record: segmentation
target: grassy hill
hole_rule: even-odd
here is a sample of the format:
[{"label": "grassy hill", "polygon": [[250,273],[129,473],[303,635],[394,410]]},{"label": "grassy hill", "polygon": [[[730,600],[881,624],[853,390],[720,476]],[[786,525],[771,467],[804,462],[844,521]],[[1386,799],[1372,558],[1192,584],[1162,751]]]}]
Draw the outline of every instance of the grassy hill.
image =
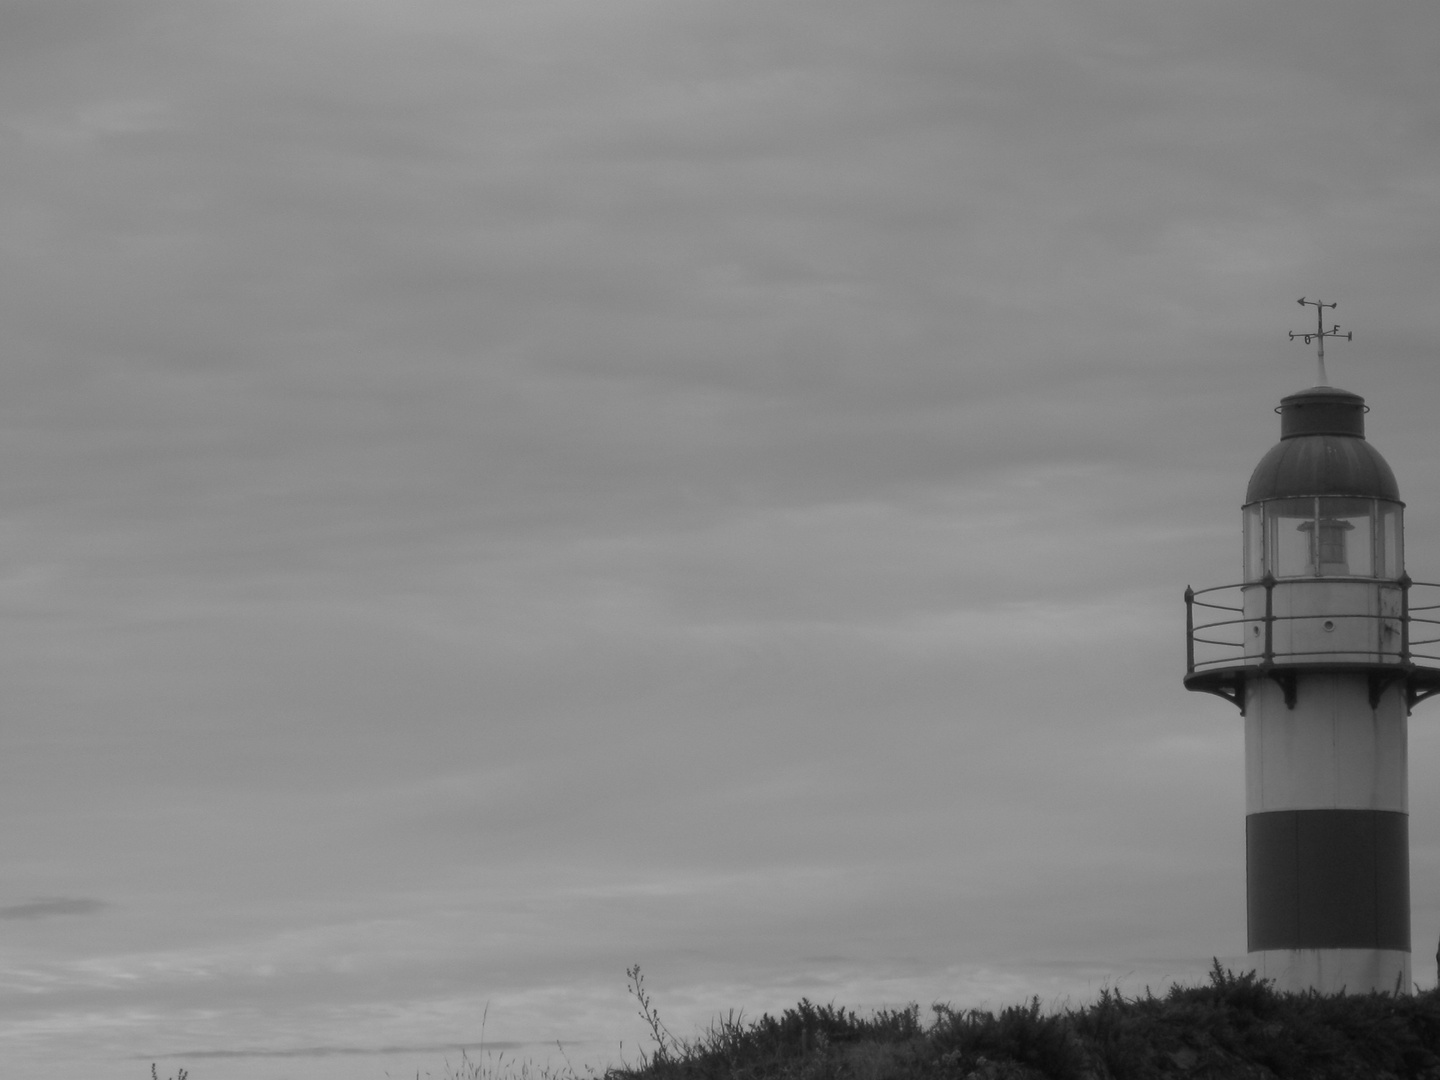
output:
[{"label": "grassy hill", "polygon": [[1162,996],[1132,997],[1106,991],[1091,1005],[1046,1015],[1037,1001],[995,1013],[938,1006],[923,1020],[918,1006],[866,1016],[804,1000],[780,1016],[746,1020],[733,1013],[693,1040],[677,1040],[663,1025],[634,967],[630,983],[656,1047],[637,1065],[609,1070],[606,1080],[912,1080],[949,1078],[983,1080],[1148,1080],[1153,1077],[1342,1079],[1347,1078],[1440,1078],[1440,993],[1339,995],[1280,994],[1252,974],[1233,975],[1216,963],[1208,986],[1172,988]]},{"label": "grassy hill", "polygon": [[[802,1001],[777,1018],[766,1014],[752,1021],[732,1012],[693,1040],[678,1039],[664,1026],[636,967],[629,968],[630,986],[655,1047],[637,1063],[605,1070],[542,1067],[487,1057],[447,1065],[442,1080],[1036,1080],[1147,1080],[1160,1077],[1193,1080],[1389,1080],[1393,1078],[1440,1080],[1440,989],[1416,994],[1281,994],[1251,973],[1234,975],[1215,963],[1208,986],[1171,988],[1162,996],[1127,997],[1105,990],[1092,1005],[1051,1013],[1042,1012],[1038,999],[996,1013],[939,1006],[924,1020],[918,1006],[862,1016],[845,1008]],[[152,1080],[163,1080],[152,1064]],[[183,1068],[175,1080],[189,1080]]]}]

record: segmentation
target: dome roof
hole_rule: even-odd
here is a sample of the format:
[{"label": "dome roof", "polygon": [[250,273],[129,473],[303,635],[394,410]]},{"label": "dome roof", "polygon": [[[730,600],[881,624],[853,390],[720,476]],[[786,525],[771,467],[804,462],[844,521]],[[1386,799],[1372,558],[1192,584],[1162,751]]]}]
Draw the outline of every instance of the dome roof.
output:
[{"label": "dome roof", "polygon": [[1352,436],[1308,435],[1281,441],[1264,456],[1252,474],[1245,499],[1247,504],[1260,500],[1295,496],[1336,495],[1372,497],[1399,501],[1398,487],[1393,472],[1378,451],[1362,438]]},{"label": "dome roof", "polygon": [[1262,458],[1251,476],[1245,500],[1247,504],[1266,499],[1326,495],[1372,497],[1399,501],[1398,485],[1387,462],[1364,438],[1364,400],[1357,395],[1333,388],[1317,386],[1284,398],[1278,411],[1281,415],[1281,441]]}]

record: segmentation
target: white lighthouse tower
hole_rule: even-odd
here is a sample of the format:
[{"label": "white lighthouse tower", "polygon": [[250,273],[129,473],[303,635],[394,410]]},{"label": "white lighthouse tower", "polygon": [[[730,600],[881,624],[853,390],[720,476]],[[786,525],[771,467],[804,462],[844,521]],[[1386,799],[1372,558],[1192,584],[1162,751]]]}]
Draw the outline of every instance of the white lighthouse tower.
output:
[{"label": "white lighthouse tower", "polygon": [[[1358,395],[1324,385],[1322,350],[1321,384],[1281,399],[1281,440],[1261,460],[1251,476],[1243,508],[1243,582],[1187,591],[1187,689],[1218,694],[1238,706],[1245,722],[1248,962],[1281,990],[1364,991],[1411,989],[1406,720],[1413,705],[1440,690],[1435,613],[1440,587],[1410,581],[1403,562],[1403,505],[1392,469],[1365,438],[1365,402]],[[1321,327],[1313,336],[1340,336]]]}]

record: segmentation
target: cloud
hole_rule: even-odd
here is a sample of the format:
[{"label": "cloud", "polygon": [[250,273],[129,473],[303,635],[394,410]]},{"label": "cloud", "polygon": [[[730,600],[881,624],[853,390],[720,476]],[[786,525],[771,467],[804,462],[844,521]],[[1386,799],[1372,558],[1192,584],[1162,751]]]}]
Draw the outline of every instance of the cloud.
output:
[{"label": "cloud", "polygon": [[288,1049],[225,1049],[195,1050],[149,1055],[135,1055],[131,1060],[172,1059],[258,1059],[317,1058],[337,1056],[369,1056],[411,1054],[440,1054],[450,1052],[463,1052],[514,1051],[533,1044],[516,1041],[495,1041],[491,1042],[401,1045],[377,1047],[319,1046]]},{"label": "cloud", "polygon": [[98,900],[83,898],[50,897],[37,899],[32,901],[0,907],[0,919],[19,920],[31,920],[62,916],[95,914],[112,906]]}]

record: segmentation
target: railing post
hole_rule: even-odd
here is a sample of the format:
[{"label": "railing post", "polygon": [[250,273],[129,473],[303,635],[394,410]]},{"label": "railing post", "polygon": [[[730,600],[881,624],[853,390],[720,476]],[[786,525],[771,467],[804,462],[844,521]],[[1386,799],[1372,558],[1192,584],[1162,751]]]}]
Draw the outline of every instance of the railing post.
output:
[{"label": "railing post", "polygon": [[1193,589],[1187,584],[1184,595],[1186,607],[1186,624],[1187,674],[1193,674],[1195,666],[1194,655],[1193,599],[1194,595]]},{"label": "railing post", "polygon": [[1267,572],[1263,579],[1265,591],[1265,648],[1263,658],[1265,664],[1272,664],[1274,659],[1273,640],[1273,625],[1274,621],[1273,608],[1273,590],[1276,582],[1273,574]]},{"label": "railing post", "polygon": [[1400,615],[1401,627],[1401,640],[1400,657],[1402,665],[1406,666],[1410,665],[1409,636],[1409,603],[1408,596],[1412,581],[1407,572],[1403,572],[1399,581],[1401,592],[1401,611]]}]

